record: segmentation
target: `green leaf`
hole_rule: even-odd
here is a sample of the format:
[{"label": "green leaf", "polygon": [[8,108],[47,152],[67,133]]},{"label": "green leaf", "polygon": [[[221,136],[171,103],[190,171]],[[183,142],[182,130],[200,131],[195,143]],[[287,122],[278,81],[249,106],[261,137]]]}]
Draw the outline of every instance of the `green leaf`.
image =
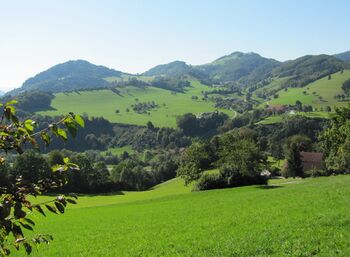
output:
[{"label": "green leaf", "polygon": [[16,100],[12,100],[8,102],[7,101],[6,105],[12,105],[18,103],[18,101]]},{"label": "green leaf", "polygon": [[50,143],[51,139],[49,135],[47,133],[43,132],[39,135],[41,135],[41,138],[44,142],[47,147]]},{"label": "green leaf", "polygon": [[66,170],[64,165],[57,164],[51,167],[51,168],[53,172],[61,171],[65,171]]},{"label": "green leaf", "polygon": [[56,203],[54,203],[56,207],[59,211],[60,213],[64,213],[65,209],[64,207],[60,202],[56,201],[54,202]]},{"label": "green leaf", "polygon": [[71,199],[66,199],[67,202],[73,204],[77,204],[77,202],[75,200]]},{"label": "green leaf", "polygon": [[32,220],[28,218],[24,218],[24,221],[34,226],[35,226],[35,222]]},{"label": "green leaf", "polygon": [[46,215],[41,206],[40,205],[36,205],[34,206],[33,206],[35,210],[36,210],[44,216],[46,216]]},{"label": "green leaf", "polygon": [[32,251],[32,247],[28,242],[24,242],[23,245],[27,254],[30,255]]},{"label": "green leaf", "polygon": [[29,225],[21,222],[20,223],[25,229],[32,230],[33,232],[33,228]]},{"label": "green leaf", "polygon": [[32,132],[34,129],[35,122],[34,121],[29,119],[30,120],[26,120],[24,123],[25,128],[30,132]]},{"label": "green leaf", "polygon": [[54,213],[57,214],[57,212],[56,208],[47,204],[45,206],[49,211]]},{"label": "green leaf", "polygon": [[21,228],[19,228],[21,227],[15,224],[13,224],[12,229],[12,233],[16,239],[23,238],[24,238],[24,236]]},{"label": "green leaf", "polygon": [[84,127],[85,125],[84,119],[79,115],[75,115],[74,119],[75,121],[80,127]]},{"label": "green leaf", "polygon": [[59,137],[61,137],[65,142],[67,139],[67,135],[66,131],[60,128],[57,128],[57,133]]},{"label": "green leaf", "polygon": [[64,161],[65,164],[68,164],[69,162],[69,158],[68,157],[64,157],[63,161]]},{"label": "green leaf", "polygon": [[77,127],[75,123],[67,122],[65,124],[70,134],[74,137],[76,137],[77,131]]}]

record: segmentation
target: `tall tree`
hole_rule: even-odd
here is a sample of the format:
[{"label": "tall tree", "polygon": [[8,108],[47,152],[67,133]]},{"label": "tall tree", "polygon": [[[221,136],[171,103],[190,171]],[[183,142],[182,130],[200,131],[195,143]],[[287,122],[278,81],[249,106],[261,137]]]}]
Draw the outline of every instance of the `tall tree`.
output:
[{"label": "tall tree", "polygon": [[319,138],[322,148],[324,152],[326,168],[331,172],[344,173],[344,172],[349,173],[350,171],[350,104],[349,107],[340,108],[336,108],[334,115],[329,123],[329,127],[321,133]]}]

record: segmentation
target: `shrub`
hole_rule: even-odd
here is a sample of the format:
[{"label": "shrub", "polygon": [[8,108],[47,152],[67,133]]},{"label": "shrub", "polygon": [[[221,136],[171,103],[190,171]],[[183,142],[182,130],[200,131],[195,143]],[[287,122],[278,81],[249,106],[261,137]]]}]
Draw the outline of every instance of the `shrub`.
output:
[{"label": "shrub", "polygon": [[275,166],[272,166],[270,169],[271,176],[281,176],[281,169]]},{"label": "shrub", "polygon": [[227,180],[225,180],[223,176],[220,174],[210,174],[206,173],[201,176],[196,184],[195,183],[194,189],[195,191],[206,190],[215,189],[224,188],[228,187]]},{"label": "shrub", "polygon": [[324,176],[328,176],[329,174],[326,170],[318,169],[314,168],[304,172],[307,177],[315,177]]}]

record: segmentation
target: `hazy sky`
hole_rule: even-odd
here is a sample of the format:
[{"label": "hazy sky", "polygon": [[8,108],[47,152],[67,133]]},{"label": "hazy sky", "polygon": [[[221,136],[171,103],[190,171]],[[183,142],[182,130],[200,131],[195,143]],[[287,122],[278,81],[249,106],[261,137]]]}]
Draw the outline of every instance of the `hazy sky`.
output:
[{"label": "hazy sky", "polygon": [[327,1],[319,0],[244,0],[240,1],[228,0],[146,0],[142,1],[130,0],[119,1],[115,0],[29,0],[0,0],[0,90],[7,90],[19,86],[28,78],[56,64],[75,59],[84,59],[96,64],[102,64],[115,69],[131,73],[142,72],[158,64],[165,63],[175,60],[183,60],[190,64],[202,64],[234,51],[256,52],[264,56],[282,60],[292,59],[307,54],[327,53],[332,54],[350,50],[349,16],[350,0]]}]

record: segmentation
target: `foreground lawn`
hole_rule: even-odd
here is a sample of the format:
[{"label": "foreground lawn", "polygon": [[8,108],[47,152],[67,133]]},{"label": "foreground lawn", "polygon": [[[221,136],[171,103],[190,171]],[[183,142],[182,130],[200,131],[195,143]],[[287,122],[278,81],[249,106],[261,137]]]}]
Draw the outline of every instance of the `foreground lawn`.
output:
[{"label": "foreground lawn", "polygon": [[[190,192],[189,188],[185,188],[179,179],[172,180],[148,192],[132,193],[139,195],[137,199],[127,194],[114,196],[81,197],[77,206],[68,210],[66,214],[59,216],[50,215],[41,219],[36,228],[36,232],[53,234],[55,238],[54,242],[48,246],[43,246],[34,256],[208,256],[350,256],[350,176],[339,176],[299,180],[294,179],[273,181],[271,186],[265,187],[252,186],[248,187],[200,192]],[[146,194],[155,194],[147,199]],[[117,202],[124,197],[130,199]]]}]

